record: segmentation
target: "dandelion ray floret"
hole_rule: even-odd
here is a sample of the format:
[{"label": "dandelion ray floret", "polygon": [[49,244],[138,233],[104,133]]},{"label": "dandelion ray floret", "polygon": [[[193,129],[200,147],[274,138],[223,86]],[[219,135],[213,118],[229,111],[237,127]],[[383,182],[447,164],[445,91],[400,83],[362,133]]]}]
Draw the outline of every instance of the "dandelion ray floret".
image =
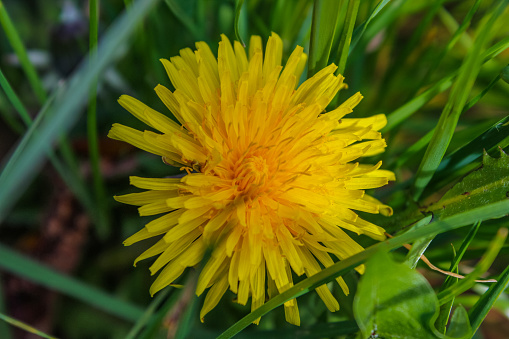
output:
[{"label": "dandelion ray floret", "polygon": [[[135,262],[157,256],[150,269],[152,274],[159,273],[149,291],[152,295],[175,281],[187,269],[202,261],[208,248],[212,251],[199,276],[196,288],[197,295],[207,292],[200,316],[202,320],[216,305],[228,289],[237,294],[237,302],[246,305],[250,297],[253,310],[263,305],[265,301],[293,286],[293,274],[311,276],[334,263],[334,258],[341,260],[364,250],[344,230],[384,240],[384,229],[360,218],[355,211],[391,215],[392,209],[365,193],[366,189],[381,187],[395,178],[392,172],[380,168],[382,164],[366,165],[355,161],[361,157],[376,155],[384,151],[386,144],[379,131],[387,122],[383,114],[365,118],[345,118],[362,99],[361,93],[356,93],[334,110],[324,111],[339,90],[346,87],[342,75],[335,76],[336,65],[330,64],[297,87],[307,59],[301,47],[297,46],[282,68],[283,43],[273,32],[263,54],[261,37],[252,36],[248,52],[236,40],[233,45],[223,34],[216,58],[206,43],[198,42],[195,50],[182,49],[179,56],[161,60],[175,91],[158,84],[156,93],[179,123],[124,94],[118,101],[123,107],[154,130],[139,131],[119,124],[113,124],[108,137],[127,142],[143,150],[161,156],[164,162],[187,172],[183,178],[130,178],[130,184],[146,191],[114,197],[119,202],[139,206],[140,216],[159,216],[125,241],[126,245],[157,236],[160,240],[139,256]],[[326,285],[315,289],[330,311],[337,311],[340,306]],[[299,325],[300,319],[296,299],[284,303],[286,321]],[[340,276],[337,281],[347,295],[348,287]],[[363,265],[356,268],[362,273]]]}]

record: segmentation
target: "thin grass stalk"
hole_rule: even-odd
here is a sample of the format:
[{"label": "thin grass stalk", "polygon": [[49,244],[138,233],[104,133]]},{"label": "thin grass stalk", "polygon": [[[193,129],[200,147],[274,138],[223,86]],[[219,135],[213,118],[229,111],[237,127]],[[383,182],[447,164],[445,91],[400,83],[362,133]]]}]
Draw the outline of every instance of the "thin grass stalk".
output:
[{"label": "thin grass stalk", "polygon": [[338,60],[338,68],[335,74],[344,74],[345,69],[349,53],[352,36],[353,31],[357,17],[359,7],[360,3],[360,0],[349,0],[347,10],[346,17],[346,21],[344,24],[339,45],[338,52],[339,59]]},{"label": "thin grass stalk", "polygon": [[[90,89],[87,117],[87,130],[89,153],[89,157],[91,168],[94,195],[97,203],[98,211],[98,217],[102,220],[97,225],[97,231],[99,236],[104,240],[109,234],[109,225],[107,221],[107,205],[105,189],[100,168],[100,157],[97,126],[97,112],[96,108],[97,104],[97,77],[93,82]],[[98,17],[99,15],[98,0],[89,0],[89,7],[90,18],[89,31],[89,35],[90,63],[95,59],[97,50],[98,34]]]},{"label": "thin grass stalk", "polygon": [[40,104],[42,104],[46,101],[47,97],[46,91],[45,91],[41,81],[34,67],[29,58],[25,47],[19,35],[8,14],[2,1],[0,0],[0,22],[10,43],[18,58],[32,88]]}]

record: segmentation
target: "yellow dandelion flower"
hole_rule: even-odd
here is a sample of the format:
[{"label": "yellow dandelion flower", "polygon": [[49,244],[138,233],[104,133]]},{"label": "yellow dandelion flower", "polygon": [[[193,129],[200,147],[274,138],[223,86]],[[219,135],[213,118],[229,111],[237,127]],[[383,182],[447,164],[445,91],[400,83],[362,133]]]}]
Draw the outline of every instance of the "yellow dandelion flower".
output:
[{"label": "yellow dandelion flower", "polygon": [[[214,308],[228,289],[237,294],[237,302],[245,306],[250,297],[253,311],[270,298],[293,286],[292,274],[310,276],[334,263],[333,257],[341,260],[363,250],[343,229],[380,240],[384,239],[384,229],[360,218],[354,211],[391,214],[391,208],[366,194],[364,190],[382,186],[395,179],[392,172],[380,169],[381,164],[367,165],[354,162],[357,158],[382,153],[387,145],[378,131],[387,123],[383,114],[361,119],[344,118],[363,98],[358,92],[330,113],[324,111],[338,91],[345,87],[342,76],[334,76],[336,66],[332,63],[296,88],[307,59],[302,47],[296,47],[285,66],[281,66],[283,46],[280,37],[272,33],[263,54],[261,37],[253,36],[247,53],[239,42],[232,44],[223,34],[216,59],[206,42],[197,42],[195,52],[188,48],[181,50],[179,56],[161,60],[174,87],[174,92],[159,84],[154,90],[181,125],[137,100],[123,94],[118,102],[136,117],[157,131],[140,131],[118,124],[113,125],[108,137],[127,142],[141,149],[161,156],[165,163],[185,169],[188,174],[181,178],[130,178],[130,184],[147,191],[114,197],[119,202],[139,206],[140,216],[163,214],[125,241],[126,246],[151,237],[162,236],[157,243],[141,254],[135,262],[158,255],[150,270],[152,274],[160,272],[150,289],[152,295],[172,283],[189,267],[197,265],[203,258],[208,247],[212,252],[198,279],[196,293],[200,295],[208,289],[200,315],[201,319]],[[339,305],[326,285],[315,289],[330,311],[338,311]],[[283,304],[287,321],[298,326],[300,319],[296,299]],[[349,288],[340,276],[337,281],[346,294]]]}]

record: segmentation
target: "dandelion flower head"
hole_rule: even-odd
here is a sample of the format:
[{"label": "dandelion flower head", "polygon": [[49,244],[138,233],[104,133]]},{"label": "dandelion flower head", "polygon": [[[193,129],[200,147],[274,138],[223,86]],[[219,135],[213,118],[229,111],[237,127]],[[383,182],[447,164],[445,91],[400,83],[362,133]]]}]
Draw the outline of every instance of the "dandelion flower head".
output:
[{"label": "dandelion flower head", "polygon": [[[335,75],[336,65],[330,64],[297,87],[307,59],[302,47],[297,46],[283,68],[282,63],[283,45],[278,35],[272,34],[263,53],[261,37],[251,37],[248,51],[236,40],[233,45],[223,34],[216,58],[206,43],[198,41],[195,52],[188,48],[169,60],[161,60],[175,91],[158,84],[156,93],[180,124],[131,97],[124,95],[119,98],[120,105],[154,130],[139,131],[119,124],[113,124],[108,137],[127,142],[143,150],[161,156],[164,162],[188,172],[181,178],[152,178],[130,177],[130,184],[146,191],[114,197],[120,202],[139,206],[140,216],[160,215],[124,242],[126,246],[148,238],[160,236],[159,240],[134,261],[158,256],[150,268],[152,274],[160,272],[150,289],[152,295],[175,281],[188,268],[201,262],[208,248],[212,251],[198,278],[195,294],[207,292],[200,315],[201,319],[214,308],[228,289],[237,294],[236,302],[245,305],[250,297],[252,311],[269,299],[293,286],[293,274],[311,276],[334,263],[334,258],[341,260],[364,250],[344,230],[382,240],[385,236],[382,228],[360,218],[355,211],[390,215],[392,209],[365,193],[366,189],[381,187],[395,178],[392,172],[380,169],[381,163],[373,165],[359,164],[356,159],[384,152],[386,144],[379,131],[387,122],[383,114],[365,118],[345,118],[363,98],[358,92],[332,111],[324,111],[338,91],[346,86],[341,75]],[[337,311],[340,305],[326,286],[315,289],[330,311]],[[284,303],[286,321],[299,325],[300,319],[296,299]],[[340,276],[337,281],[347,295],[348,287]],[[356,268],[362,274],[363,266]]]}]

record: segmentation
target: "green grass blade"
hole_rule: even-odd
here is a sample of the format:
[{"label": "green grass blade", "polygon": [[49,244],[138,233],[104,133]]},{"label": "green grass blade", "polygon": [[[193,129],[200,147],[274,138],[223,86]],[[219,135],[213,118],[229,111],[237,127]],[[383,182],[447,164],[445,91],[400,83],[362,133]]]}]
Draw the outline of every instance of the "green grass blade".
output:
[{"label": "green grass blade", "polygon": [[464,278],[460,280],[455,284],[445,289],[438,294],[439,304],[442,305],[451,300],[456,296],[468,290],[475,284],[475,280],[488,270],[503,246],[508,233],[507,228],[503,228],[498,231],[496,236],[489,246],[487,251],[476,266],[473,271]]},{"label": "green grass blade", "polygon": [[[489,149],[497,144],[500,139],[492,137],[493,129],[496,128],[499,137],[504,135],[505,131],[499,131],[499,128],[505,127],[505,119],[502,119],[482,135],[473,140],[459,150],[454,152],[455,159],[451,160],[452,155],[445,157],[438,168],[432,181],[438,180],[439,177],[444,175],[444,168],[452,166],[456,169],[463,168],[466,164],[470,162],[473,157],[474,153],[478,154],[477,158],[481,158],[483,149]],[[431,140],[432,136],[435,131],[435,127],[433,129],[411,146],[402,154],[398,158],[396,164],[396,168],[398,168],[405,164],[413,155],[425,148]],[[463,109],[462,113],[466,111],[472,107],[497,83],[500,78],[500,73],[489,84],[484,90],[466,104]],[[477,148],[476,152],[471,152],[473,148]]]},{"label": "green grass blade", "polygon": [[196,39],[205,39],[204,35],[193,19],[187,15],[187,14],[175,0],[165,0],[165,2],[174,15],[192,34]]},{"label": "green grass blade", "polygon": [[164,318],[168,313],[173,306],[177,303],[181,296],[180,290],[176,290],[173,288],[169,287],[166,289],[174,291],[168,299],[164,303],[154,316],[153,316],[143,332],[135,338],[146,339],[150,339],[155,338],[160,328]]},{"label": "green grass blade", "polygon": [[146,326],[153,317],[156,311],[160,306],[168,297],[171,293],[176,290],[171,288],[166,288],[160,293],[159,293],[145,310],[145,311],[141,317],[139,317],[135,324],[125,338],[126,339],[136,339],[141,330]]},{"label": "green grass blade", "polygon": [[229,328],[218,337],[221,339],[231,338],[249,325],[256,319],[262,316],[287,301],[305,294],[319,286],[330,281],[356,267],[364,262],[373,255],[381,250],[388,251],[402,246],[423,237],[429,237],[471,224],[473,220],[484,220],[494,218],[498,218],[509,213],[509,199],[470,210],[461,212],[443,220],[433,222],[424,227],[409,231],[380,243],[374,245],[361,252],[346,259],[338,262],[314,275],[301,281],[291,288],[276,296],[260,307],[247,315]]},{"label": "green grass blade", "polygon": [[8,316],[4,314],[0,313],[0,319],[10,324],[27,332],[35,334],[43,338],[52,339],[56,339],[56,337],[51,336],[39,330],[38,330],[23,322]]},{"label": "green grass blade", "polygon": [[[477,223],[473,225],[469,232],[463,241],[458,252],[455,254],[454,259],[450,266],[449,272],[457,272],[458,265],[470,244],[474,239],[481,224],[481,222],[477,222]],[[444,304],[440,308],[440,312],[435,322],[435,326],[440,333],[446,333],[446,326],[449,320],[450,315],[454,301],[454,297],[451,300]],[[458,278],[447,276],[445,280],[440,289],[441,292],[458,282]]]},{"label": "green grass blade", "polygon": [[479,32],[473,47],[469,52],[460,69],[458,76],[452,89],[447,103],[442,113],[438,123],[436,131],[433,136],[420,165],[416,175],[413,190],[413,199],[417,201],[431,179],[439,165],[447,149],[457,124],[457,122],[482,64],[482,51],[489,40],[491,29],[507,4],[507,1],[503,1],[495,8],[486,24],[481,25]]},{"label": "green grass blade", "polygon": [[[11,339],[12,337],[11,331],[8,324],[4,322],[0,322],[0,338]],[[0,284],[0,313],[6,313],[5,297],[3,284]],[[0,271],[0,281],[3,281],[3,277]]]},{"label": "green grass blade", "polygon": [[349,54],[351,54],[364,34],[369,24],[390,1],[391,0],[381,0],[376,6],[371,13],[367,20],[355,29],[352,36],[352,42],[350,43]]},{"label": "green grass blade", "polygon": [[344,74],[345,69],[350,48],[350,44],[352,37],[353,29],[356,21],[360,0],[349,0],[348,5],[346,16],[346,20],[343,27],[343,31],[341,35],[338,51],[338,68],[335,74]]},{"label": "green grass blade", "polygon": [[[406,257],[405,262],[410,268],[414,269],[417,265],[418,262],[433,239],[434,238],[422,238],[415,241]],[[432,216],[430,215],[415,223],[412,229],[416,229],[428,225],[432,218]]]},{"label": "green grass blade", "polygon": [[235,11],[234,26],[234,30],[236,39],[245,47],[245,43],[240,35],[239,23],[241,14],[242,7],[244,2],[244,0],[237,0],[236,3]]},{"label": "green grass blade", "polygon": [[[9,160],[9,171],[5,168],[0,177],[0,219],[1,221],[10,209],[21,193],[19,189],[23,182],[30,182],[35,174],[35,170],[40,166],[52,144],[59,134],[69,129],[78,119],[80,115],[77,113],[87,98],[90,87],[99,74],[112,62],[118,49],[130,36],[139,23],[148,13],[159,0],[145,0],[135,2],[128,11],[121,16],[111,27],[104,36],[100,44],[95,60],[84,60],[82,66],[72,77],[55,101],[51,103],[47,116],[39,125],[34,123],[23,138],[17,150],[20,156]],[[38,133],[32,133],[37,127]]]},{"label": "green grass blade", "polygon": [[7,97],[15,109],[18,113],[25,125],[25,126],[29,126],[32,122],[32,120],[28,112],[25,107],[12,88],[10,84],[0,69],[0,85],[4,91]]},{"label": "green grass blade", "polygon": [[119,317],[131,321],[136,321],[142,316],[143,310],[137,306],[114,297],[104,292],[86,284],[81,281],[53,270],[35,261],[16,252],[0,243],[0,267],[9,272],[27,279],[33,282],[67,295]]},{"label": "green grass blade", "polygon": [[[387,125],[382,129],[382,133],[390,131],[411,116],[438,94],[448,89],[453,83],[454,77],[459,73],[455,71],[444,77],[439,81],[427,90],[391,113],[387,114]],[[490,47],[483,55],[483,64],[497,56],[509,47],[509,37],[507,37]]]},{"label": "green grass blade", "polygon": [[509,266],[507,266],[497,279],[497,283],[493,284],[480,298],[476,303],[469,311],[469,317],[473,331],[475,332],[477,330],[489,311],[492,307],[500,295],[506,288],[509,282]]},{"label": "green grass blade", "polygon": [[313,17],[311,29],[311,34],[309,51],[308,72],[308,78],[312,77],[315,73],[326,66],[328,62],[335,34],[337,22],[339,15],[340,1],[334,0],[314,0]]},{"label": "green grass blade", "polygon": [[9,41],[19,60],[31,86],[38,99],[41,104],[46,101],[47,96],[41,81],[33,65],[29,59],[27,52],[20,37],[9,16],[2,1],[0,0],[0,22]]},{"label": "green grass blade", "polygon": [[[97,79],[94,79],[90,88],[87,116],[87,130],[89,153],[93,185],[93,189],[95,197],[97,210],[97,215],[101,220],[97,224],[97,234],[103,240],[107,238],[110,233],[109,223],[107,219],[108,202],[106,196],[104,184],[100,168],[100,159],[98,138],[97,125]],[[98,0],[89,0],[89,7],[90,18],[89,29],[89,40],[90,60],[94,60],[98,41],[98,19],[99,13],[98,4]]]}]

